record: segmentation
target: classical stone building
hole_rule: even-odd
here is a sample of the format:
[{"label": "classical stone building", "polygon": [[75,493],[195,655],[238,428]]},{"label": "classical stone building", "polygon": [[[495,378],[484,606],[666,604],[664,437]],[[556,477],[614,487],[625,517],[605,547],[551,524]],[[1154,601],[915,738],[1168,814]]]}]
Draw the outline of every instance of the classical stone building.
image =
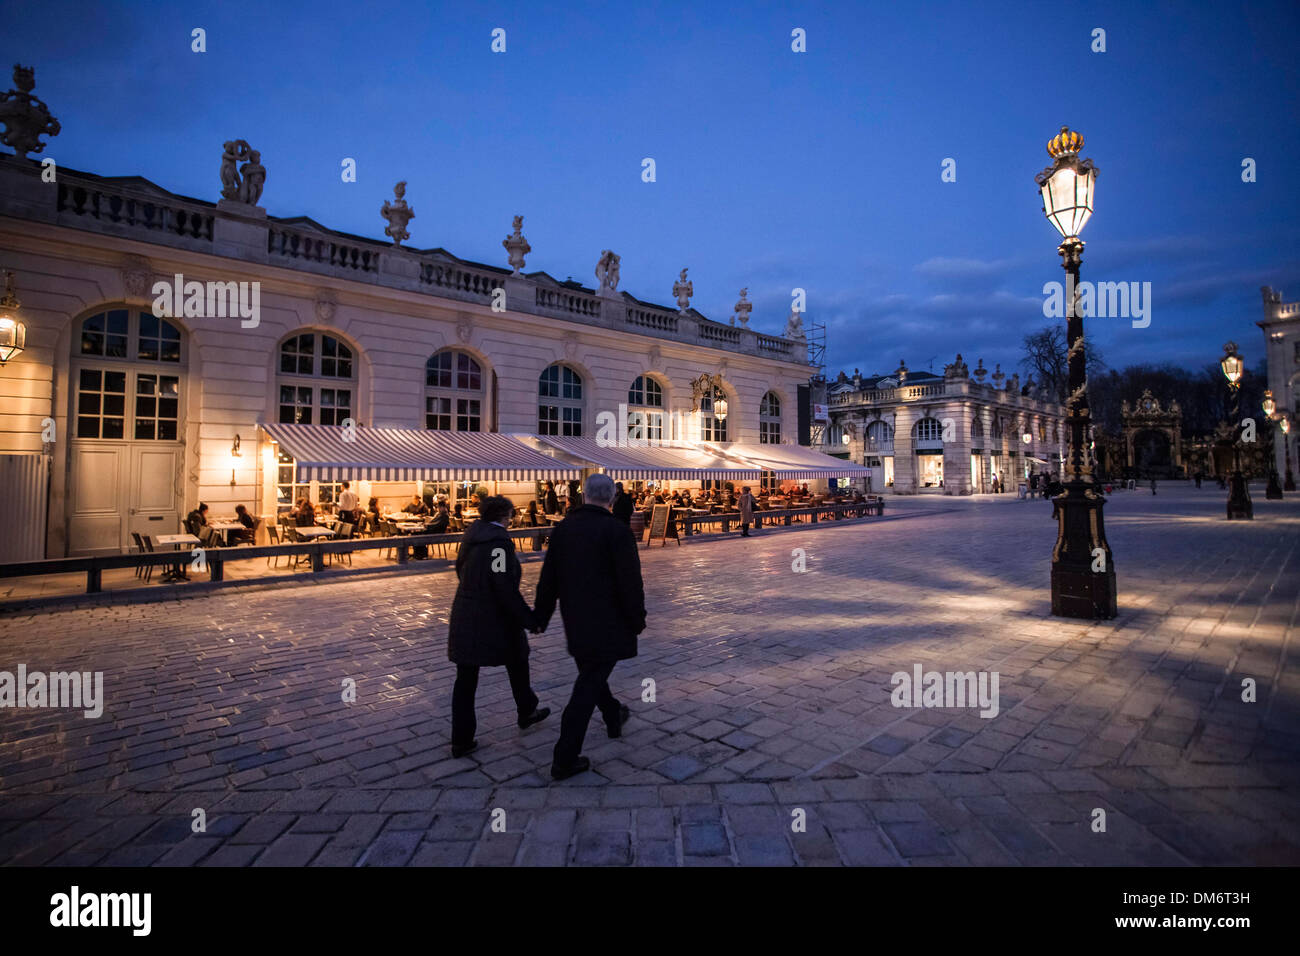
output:
[{"label": "classical stone building", "polygon": [[[800,397],[810,375],[805,341],[748,328],[749,308],[740,308],[741,325],[711,320],[688,306],[662,308],[618,289],[619,257],[607,250],[599,259],[597,288],[522,269],[528,246],[517,217],[500,267],[465,261],[441,248],[417,249],[400,243],[419,226],[420,197],[399,190],[381,209],[391,243],[344,234],[305,217],[276,217],[259,207],[268,169],[243,140],[225,144],[219,202],[179,196],[139,176],[106,177],[61,167],[51,179],[35,159],[0,156],[0,267],[12,272],[26,346],[0,370],[0,463],[6,486],[5,534],[29,543],[8,553],[52,557],[126,547],[133,533],[175,533],[182,516],[202,499],[223,514],[239,503],[272,516],[300,494],[328,502],[337,492],[337,469],[299,470],[265,426],[392,428],[447,433],[595,436],[601,413],[617,416],[624,405],[648,438],[782,444],[798,442]],[[492,470],[504,494],[532,496],[535,459],[521,454],[519,468]],[[365,480],[360,491],[399,505],[422,487],[394,469],[395,480]],[[698,392],[705,374],[713,389]]]},{"label": "classical stone building", "polygon": [[998,367],[987,384],[982,359],[972,374],[959,353],[941,376],[926,372],[910,372],[903,363],[889,376],[840,375],[828,388],[829,422],[825,452],[847,454],[850,461],[873,467],[872,490],[890,489],[897,494],[928,493],[965,494],[990,492],[994,473],[1014,487],[1016,481],[1035,471],[1059,473],[1067,435],[1064,429],[1065,408],[1042,397],[1031,382],[1022,387],[1017,374],[1007,378]]},{"label": "classical stone building", "polygon": [[[1275,466],[1280,476],[1287,473],[1287,463],[1284,456],[1289,445],[1292,470],[1299,475],[1297,444],[1300,428],[1300,302],[1284,303],[1281,292],[1266,286],[1261,289],[1265,319],[1257,323],[1264,333],[1268,384],[1277,407],[1276,417],[1289,416],[1290,434],[1284,439],[1281,434],[1273,435]],[[1257,414],[1259,409],[1250,409],[1250,414]]]}]

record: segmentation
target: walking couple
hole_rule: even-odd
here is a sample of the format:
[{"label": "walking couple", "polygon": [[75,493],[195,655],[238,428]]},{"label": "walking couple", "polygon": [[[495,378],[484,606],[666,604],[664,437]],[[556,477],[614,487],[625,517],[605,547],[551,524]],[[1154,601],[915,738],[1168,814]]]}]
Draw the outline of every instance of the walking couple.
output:
[{"label": "walking couple", "polygon": [[614,698],[607,684],[616,662],[637,656],[637,637],[646,625],[646,613],[638,550],[631,530],[610,513],[616,490],[610,477],[598,473],[587,478],[582,501],[552,530],[537,589],[535,607],[531,610],[518,589],[523,572],[512,540],[505,532],[515,508],[508,499],[496,495],[480,503],[480,518],[466,532],[455,563],[459,582],[450,617],[448,656],[458,667],[452,698],[452,754],[459,758],[477,749],[474,700],[481,666],[505,666],[522,730],[545,719],[552,711],[540,705],[529,681],[527,630],[537,635],[546,629],[558,600],[569,652],[579,669],[571,696],[562,714],[559,739],[554,749],[551,776],[558,781],[590,769],[590,760],[580,754],[593,711],[600,709],[610,738],[620,737],[631,710]]}]

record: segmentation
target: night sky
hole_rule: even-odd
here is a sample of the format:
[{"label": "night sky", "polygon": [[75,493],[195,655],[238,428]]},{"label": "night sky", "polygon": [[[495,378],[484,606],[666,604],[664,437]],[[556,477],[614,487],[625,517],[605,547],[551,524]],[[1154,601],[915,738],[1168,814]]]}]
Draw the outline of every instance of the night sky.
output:
[{"label": "night sky", "polygon": [[[222,141],[247,138],[269,172],[261,205],[276,216],[307,215],[334,229],[384,239],[379,208],[401,178],[415,212],[409,244],[504,267],[503,240],[517,212],[533,249],[525,268],[594,285],[595,262],[605,247],[622,255],[620,290],[667,305],[678,271],[688,265],[702,314],[727,322],[742,285],[755,303],[751,326],[780,334],[795,286],[807,289],[807,318],[828,324],[828,371],[889,372],[903,357],[911,368],[940,370],[960,350],[970,366],[1017,363],[1022,334],[1044,326],[1042,283],[1060,279],[1057,234],[1043,216],[1032,177],[1051,162],[1043,146],[1063,123],[1082,132],[1099,171],[1095,215],[1084,232],[1083,279],[1152,283],[1151,325],[1135,330],[1128,319],[1096,319],[1088,326],[1108,365],[1166,361],[1200,369],[1234,338],[1252,367],[1262,355],[1260,285],[1300,300],[1300,250],[1295,163],[1300,151],[1300,5],[1289,3],[1074,3],[691,4],[97,3],[4,2],[0,63],[35,66],[37,89],[64,127],[42,155],[102,175],[141,175],[176,193],[216,201]],[[207,53],[192,53],[190,30],[207,31]],[[358,182],[341,182],[343,158],[357,160]],[[506,53],[491,53],[491,30],[506,29]],[[957,182],[941,182],[943,159],[956,159]],[[807,53],[791,52],[794,28],[806,30]],[[1245,157],[1257,161],[1257,182],[1241,181]],[[656,162],[657,182],[641,181],[645,157]],[[1106,30],[1106,53],[1090,50],[1097,27]]]}]

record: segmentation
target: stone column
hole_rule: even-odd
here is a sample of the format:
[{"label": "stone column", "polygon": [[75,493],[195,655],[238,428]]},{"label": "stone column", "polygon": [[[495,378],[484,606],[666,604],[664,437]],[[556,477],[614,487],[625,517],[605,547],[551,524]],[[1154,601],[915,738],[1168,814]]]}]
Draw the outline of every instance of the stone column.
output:
[{"label": "stone column", "polygon": [[972,495],[970,458],[971,454],[970,430],[973,416],[971,406],[964,401],[954,407],[950,405],[945,410],[945,416],[952,418],[955,430],[954,441],[944,443],[944,474],[945,494]]},{"label": "stone column", "polygon": [[981,476],[981,492],[986,493],[991,491],[993,438],[992,413],[988,405],[978,407],[978,412],[984,433],[980,464]]},{"label": "stone column", "polygon": [[894,454],[894,494],[914,494],[917,490],[915,459],[913,448],[912,431],[913,426],[918,417],[914,409],[905,404],[897,406],[895,413]]}]

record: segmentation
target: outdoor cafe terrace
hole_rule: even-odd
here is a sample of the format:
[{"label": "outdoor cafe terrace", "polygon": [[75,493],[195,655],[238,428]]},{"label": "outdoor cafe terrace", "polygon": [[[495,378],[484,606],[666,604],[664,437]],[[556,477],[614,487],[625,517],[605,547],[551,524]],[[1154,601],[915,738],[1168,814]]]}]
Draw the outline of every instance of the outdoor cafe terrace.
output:
[{"label": "outdoor cafe terrace", "polygon": [[[882,512],[881,499],[828,495],[831,479],[863,477],[867,469],[801,446],[679,441],[637,443],[608,447],[592,438],[292,424],[265,424],[261,480],[283,489],[285,461],[291,462],[293,483],[349,481],[368,491],[386,489],[380,505],[355,525],[322,508],[304,525],[286,509],[257,516],[252,534],[233,516],[210,516],[199,537],[186,528],[138,537],[136,546],[123,554],[110,553],[0,566],[0,601],[9,604],[96,592],[116,592],[130,598],[201,581],[295,580],[302,575],[397,568],[413,560],[454,561],[461,532],[479,516],[468,496],[456,503],[443,534],[431,534],[433,515],[401,510],[426,482],[486,488],[511,498],[517,509],[509,531],[522,555],[543,550],[551,527],[563,519],[564,497],[558,513],[548,515],[536,490],[545,481],[562,487],[601,471],[638,494],[631,527],[644,544],[739,532],[739,511],[735,499],[743,485],[750,485],[757,499],[756,523],[772,526],[859,517]],[[665,520],[653,522],[657,493]],[[536,499],[536,514],[527,507]]]}]

